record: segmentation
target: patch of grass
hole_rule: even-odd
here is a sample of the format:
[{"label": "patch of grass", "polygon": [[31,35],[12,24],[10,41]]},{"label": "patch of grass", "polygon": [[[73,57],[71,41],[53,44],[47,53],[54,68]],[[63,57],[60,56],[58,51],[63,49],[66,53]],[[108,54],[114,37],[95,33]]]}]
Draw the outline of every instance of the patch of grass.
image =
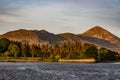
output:
[{"label": "patch of grass", "polygon": [[16,58],[12,57],[7,57],[1,56],[0,59],[1,62],[41,62],[41,58],[38,58],[34,57],[36,58],[26,57],[20,57]]},{"label": "patch of grass", "polygon": [[14,57],[10,57],[0,56],[0,60],[7,60],[14,59]]}]

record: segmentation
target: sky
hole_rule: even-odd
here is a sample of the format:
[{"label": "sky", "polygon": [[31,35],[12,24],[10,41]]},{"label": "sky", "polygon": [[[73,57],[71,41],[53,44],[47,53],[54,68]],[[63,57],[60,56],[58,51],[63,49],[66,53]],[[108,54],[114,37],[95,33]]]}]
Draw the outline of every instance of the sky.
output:
[{"label": "sky", "polygon": [[69,32],[73,33],[78,34],[82,33],[96,25],[100,26],[106,29],[114,34],[119,37],[120,37],[120,0],[0,0],[0,34],[3,34],[9,31],[21,29],[36,30],[34,29],[40,30],[44,29],[52,33],[58,34],[59,33]]}]

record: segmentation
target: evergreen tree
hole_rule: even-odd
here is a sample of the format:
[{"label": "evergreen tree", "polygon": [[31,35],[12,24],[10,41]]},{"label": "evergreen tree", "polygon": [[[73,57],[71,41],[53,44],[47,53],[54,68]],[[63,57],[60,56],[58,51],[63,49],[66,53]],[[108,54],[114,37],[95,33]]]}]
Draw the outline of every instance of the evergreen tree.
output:
[{"label": "evergreen tree", "polygon": [[0,53],[4,53],[7,49],[9,45],[10,41],[9,40],[5,38],[1,38],[0,41]]},{"label": "evergreen tree", "polygon": [[101,61],[116,61],[118,59],[116,55],[118,54],[118,53],[111,51],[105,48],[101,48],[98,50],[99,58]]},{"label": "evergreen tree", "polygon": [[93,46],[88,47],[85,52],[86,57],[89,58],[95,58],[95,60],[98,56],[97,49],[95,45],[91,45]]},{"label": "evergreen tree", "polygon": [[34,45],[33,44],[31,51],[31,53],[32,57],[37,56],[37,57],[41,57],[42,50],[41,52],[41,50],[38,46]]}]

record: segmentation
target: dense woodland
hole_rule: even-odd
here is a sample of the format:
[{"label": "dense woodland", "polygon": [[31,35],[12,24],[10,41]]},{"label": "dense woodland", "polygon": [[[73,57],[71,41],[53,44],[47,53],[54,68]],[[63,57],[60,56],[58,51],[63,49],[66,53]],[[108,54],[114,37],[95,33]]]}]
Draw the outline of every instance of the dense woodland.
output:
[{"label": "dense woodland", "polygon": [[27,42],[21,43],[22,42],[9,41],[9,40],[5,38],[1,38],[0,41],[0,56],[3,57],[7,57],[9,60],[9,57],[13,57],[15,58],[22,57],[27,58],[25,57],[40,58],[41,61],[47,61],[54,62],[59,60],[60,59],[85,59],[94,58],[101,61],[115,61],[119,60],[119,56],[118,53],[111,51],[105,48],[102,48],[98,49],[95,45],[86,43],[84,44],[83,44],[80,42],[73,43],[69,43],[61,45],[56,44],[54,45],[38,45],[28,44]]}]

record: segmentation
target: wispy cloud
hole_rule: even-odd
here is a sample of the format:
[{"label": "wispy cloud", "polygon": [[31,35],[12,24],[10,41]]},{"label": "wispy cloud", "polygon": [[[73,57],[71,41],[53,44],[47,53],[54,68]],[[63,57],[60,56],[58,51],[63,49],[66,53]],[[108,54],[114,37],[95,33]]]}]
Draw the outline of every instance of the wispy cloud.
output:
[{"label": "wispy cloud", "polygon": [[[2,29],[1,33],[3,33],[10,30],[22,28],[33,29],[46,29],[51,32],[58,33],[63,32],[67,32],[80,33],[91,27],[91,26],[98,25],[102,26],[106,28],[115,34],[119,36],[120,22],[119,24],[120,19],[120,15],[119,17],[120,11],[120,0],[0,0],[0,29]],[[118,31],[115,31],[116,30]],[[114,33],[115,32],[117,33]]]}]

